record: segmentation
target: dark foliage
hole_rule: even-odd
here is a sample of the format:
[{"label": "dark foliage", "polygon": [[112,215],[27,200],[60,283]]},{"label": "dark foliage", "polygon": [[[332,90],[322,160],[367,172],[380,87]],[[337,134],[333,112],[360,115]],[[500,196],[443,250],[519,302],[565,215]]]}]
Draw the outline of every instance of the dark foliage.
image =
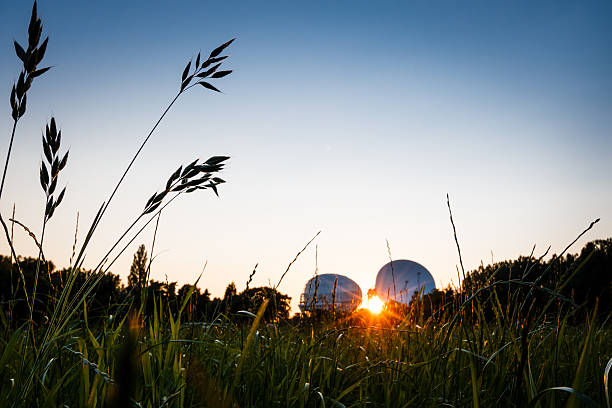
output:
[{"label": "dark foliage", "polygon": [[132,264],[130,268],[130,272],[128,276],[128,286],[134,289],[139,297],[141,291],[144,289],[147,277],[147,264],[148,258],[145,246],[140,244],[137,251],[134,255]]},{"label": "dark foliage", "polygon": [[[123,286],[119,276],[106,271],[87,305],[89,320],[93,322],[118,313],[123,313],[139,305],[141,293],[146,290],[146,304],[143,309],[144,316],[151,316],[157,304],[169,305],[171,312],[176,316],[193,285],[184,285],[177,290],[177,282],[163,282],[152,280],[147,283],[142,281],[146,275],[147,255],[142,245],[135,255],[127,286]],[[276,321],[289,318],[290,297],[268,287],[250,288],[238,294],[234,283],[229,283],[223,298],[211,298],[210,292],[206,289],[195,288],[183,311],[183,321],[200,322],[211,321],[220,315],[233,316],[238,321],[250,322],[249,313],[256,314],[266,297],[271,299],[264,315],[265,321]],[[8,319],[14,325],[22,323],[29,318],[29,312],[16,264],[10,262],[10,257],[0,256],[0,305]],[[36,324],[45,324],[68,277],[69,269],[56,270],[51,262],[41,264],[38,282],[36,304],[33,319]],[[20,264],[24,275],[28,294],[33,291],[37,260],[33,258],[19,258]],[[74,285],[83,285],[92,270],[80,270]]]},{"label": "dark foliage", "polygon": [[[29,312],[25,297],[23,285],[16,264],[11,262],[9,257],[0,256],[0,303],[3,310],[13,325],[18,324],[29,318]],[[45,324],[52,312],[57,298],[62,290],[70,272],[70,269],[56,270],[52,262],[41,262],[38,280],[36,303],[34,307],[33,319],[35,324]],[[121,286],[120,277],[111,273],[106,273],[102,278],[94,294],[88,303],[89,314],[91,318],[106,316],[116,308],[124,299],[125,289]],[[28,257],[24,258],[19,257],[19,261],[28,293],[32,293],[35,283],[37,259]],[[92,273],[88,270],[80,270],[75,281],[75,285],[83,285],[87,277]]]},{"label": "dark foliage", "polygon": [[[389,325],[410,316],[414,323],[430,318],[441,321],[454,314],[463,303],[469,306],[469,298],[477,299],[484,309],[472,312],[482,312],[485,318],[492,318],[496,315],[494,308],[498,305],[510,312],[535,315],[543,312],[553,314],[563,308],[591,311],[598,302],[599,316],[607,316],[612,310],[612,238],[588,242],[579,254],[552,258],[547,261],[524,257],[480,267],[467,275],[461,292],[448,288],[419,297],[415,293],[415,300],[408,306],[388,305],[389,315],[397,317],[389,320]],[[172,313],[177,314],[192,285],[187,285],[177,288],[177,283],[151,280],[146,285],[141,280],[145,273],[147,264],[145,248],[140,248],[135,256],[127,288],[123,286],[119,276],[106,272],[88,304],[89,319],[103,318],[139,301],[139,294],[143,287],[147,292],[144,314],[149,316],[160,301],[169,305]],[[271,299],[263,317],[268,321],[286,320],[289,316],[290,297],[269,287],[249,288],[239,293],[233,282],[228,285],[222,298],[212,298],[209,291],[195,288],[184,310],[184,319],[193,322],[209,321],[221,315],[248,322],[252,317],[249,313],[256,314],[265,298]],[[0,256],[0,305],[14,325],[28,318],[29,313],[16,265],[11,263],[8,257]],[[52,262],[41,263],[34,317],[36,323],[43,324],[68,276],[69,269],[56,270]],[[33,258],[19,258],[29,294],[33,288],[37,260]],[[76,284],[81,285],[92,271],[80,270]]]},{"label": "dark foliage", "polygon": [[535,316],[541,314],[554,315],[565,307],[573,310],[591,312],[598,304],[598,315],[607,317],[612,311],[612,238],[588,242],[578,254],[570,254],[560,257],[554,255],[548,260],[522,256],[515,260],[508,260],[481,267],[467,274],[466,278],[462,283],[462,290],[458,292],[450,288],[436,290],[429,294],[421,297],[420,301],[411,303],[410,308],[418,308],[417,314],[442,320],[456,312],[456,308],[462,304],[471,309],[473,302],[485,307],[473,313],[483,313],[485,318],[490,319],[497,315],[494,309],[501,307],[507,313],[519,313],[523,316]]}]

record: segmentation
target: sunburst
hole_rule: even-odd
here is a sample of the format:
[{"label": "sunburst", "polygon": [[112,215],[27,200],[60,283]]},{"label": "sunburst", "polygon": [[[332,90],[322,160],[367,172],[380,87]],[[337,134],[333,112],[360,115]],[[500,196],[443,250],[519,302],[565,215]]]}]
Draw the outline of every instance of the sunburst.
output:
[{"label": "sunburst", "polygon": [[383,302],[378,296],[374,295],[375,296],[368,297],[363,307],[368,310],[372,313],[374,314],[378,314],[382,311],[384,307],[384,303]]}]

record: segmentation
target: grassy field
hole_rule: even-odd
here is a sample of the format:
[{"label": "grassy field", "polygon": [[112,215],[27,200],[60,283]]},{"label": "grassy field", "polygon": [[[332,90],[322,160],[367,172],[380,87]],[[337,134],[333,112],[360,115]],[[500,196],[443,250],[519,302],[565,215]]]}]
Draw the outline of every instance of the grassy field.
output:
[{"label": "grassy field", "polygon": [[153,316],[143,320],[136,314],[111,317],[91,328],[86,313],[66,324],[59,332],[48,326],[31,330],[25,325],[15,330],[4,329],[1,340],[0,406],[127,406],[160,407],[208,406],[215,407],[322,406],[355,407],[445,406],[463,407],[514,406],[552,407],[557,406],[605,406],[612,337],[608,322],[597,318],[593,313],[582,322],[575,323],[571,312],[531,321],[510,307],[496,309],[498,314],[491,322],[482,320],[476,303],[438,321],[431,319],[422,322],[417,309],[390,325],[391,315],[373,316],[364,311],[350,317],[267,323],[252,315],[252,323],[237,324],[223,315],[211,323],[182,323],[180,315],[169,314],[167,305],[159,304]]}]

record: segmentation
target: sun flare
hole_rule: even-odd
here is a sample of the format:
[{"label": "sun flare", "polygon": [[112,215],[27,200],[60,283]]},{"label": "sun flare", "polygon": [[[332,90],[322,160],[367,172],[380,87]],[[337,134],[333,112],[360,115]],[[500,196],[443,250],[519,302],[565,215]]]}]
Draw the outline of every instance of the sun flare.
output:
[{"label": "sun flare", "polygon": [[384,304],[381,299],[377,296],[370,296],[372,297],[368,297],[364,305],[364,308],[368,310],[372,313],[374,314],[378,314],[383,310]]}]

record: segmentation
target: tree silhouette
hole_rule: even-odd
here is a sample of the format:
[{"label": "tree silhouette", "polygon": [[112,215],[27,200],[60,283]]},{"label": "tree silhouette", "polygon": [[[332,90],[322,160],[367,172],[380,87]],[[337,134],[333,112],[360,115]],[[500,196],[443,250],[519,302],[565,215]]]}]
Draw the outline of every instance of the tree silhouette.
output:
[{"label": "tree silhouette", "polygon": [[236,286],[234,282],[231,282],[227,287],[224,294],[223,301],[224,310],[226,314],[229,314],[232,310],[232,304],[237,294],[237,291]]},{"label": "tree silhouette", "polygon": [[146,277],[148,256],[144,244],[141,244],[134,255],[132,264],[130,268],[130,273],[128,277],[128,286],[135,289],[139,292],[145,287],[146,283]]},{"label": "tree silhouette", "polygon": [[290,304],[291,297],[285,294],[280,293],[276,289],[268,287],[257,287],[247,289],[240,293],[236,298],[233,306],[234,312],[241,310],[249,311],[255,314],[259,311],[261,304],[267,299],[271,299],[265,311],[263,316],[265,321],[277,321],[289,318]]}]

